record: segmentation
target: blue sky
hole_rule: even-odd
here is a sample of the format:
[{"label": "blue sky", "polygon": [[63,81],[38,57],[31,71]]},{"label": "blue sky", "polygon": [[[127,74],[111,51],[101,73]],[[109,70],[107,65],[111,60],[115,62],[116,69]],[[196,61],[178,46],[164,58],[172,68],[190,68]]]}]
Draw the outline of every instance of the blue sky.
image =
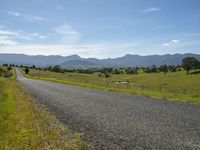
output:
[{"label": "blue sky", "polygon": [[83,57],[94,57],[99,58],[118,57],[127,54],[138,54],[140,55],[186,53],[200,53],[200,0],[0,0],[0,53],[21,53],[33,55],[68,55],[77,54]]}]

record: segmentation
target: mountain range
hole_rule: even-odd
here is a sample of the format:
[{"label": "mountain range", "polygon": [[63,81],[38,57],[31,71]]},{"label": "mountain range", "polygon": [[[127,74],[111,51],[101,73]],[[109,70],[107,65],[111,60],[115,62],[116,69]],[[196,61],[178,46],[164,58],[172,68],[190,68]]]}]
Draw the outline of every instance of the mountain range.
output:
[{"label": "mountain range", "polygon": [[194,57],[200,60],[200,54],[196,54],[188,53],[186,54],[180,54],[152,55],[144,56],[136,55],[132,55],[128,54],[122,57],[114,58],[103,59],[89,58],[81,58],[81,57],[77,55],[65,56],[54,55],[48,56],[38,55],[34,56],[21,54],[0,54],[0,65],[5,64],[10,64],[25,65],[30,66],[34,64],[35,65],[41,67],[56,65],[59,65],[66,68],[78,68],[99,67],[123,67],[144,66],[149,66],[156,65],[158,66],[166,64],[167,65],[177,65],[181,64],[183,58],[188,57]]}]

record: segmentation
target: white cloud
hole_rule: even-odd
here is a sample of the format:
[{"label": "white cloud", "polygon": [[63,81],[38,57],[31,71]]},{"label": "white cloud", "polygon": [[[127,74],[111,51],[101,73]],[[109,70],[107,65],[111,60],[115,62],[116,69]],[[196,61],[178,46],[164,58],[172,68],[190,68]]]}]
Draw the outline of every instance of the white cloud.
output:
[{"label": "white cloud", "polygon": [[30,40],[40,39],[44,39],[47,37],[38,33],[30,33],[20,32],[20,36],[15,37],[19,39]]},{"label": "white cloud", "polygon": [[161,44],[163,45],[161,46],[171,46],[180,42],[180,40],[170,40],[169,42]]},{"label": "white cloud", "polygon": [[80,38],[81,36],[82,35],[71,26],[67,24],[65,24],[60,26],[59,26],[55,28],[54,29],[55,32],[61,35],[62,35],[62,42],[67,43],[74,43],[78,41]]},{"label": "white cloud", "polygon": [[18,35],[18,33],[16,32],[14,32],[6,30],[1,30],[0,28],[0,36],[5,35],[12,35],[10,36],[14,35]]},{"label": "white cloud", "polygon": [[63,25],[62,25],[55,28],[55,31],[58,33],[68,36],[80,36],[80,34],[69,25],[67,24]]},{"label": "white cloud", "polygon": [[38,33],[29,33],[21,31],[13,31],[6,29],[8,28],[4,26],[0,26],[0,38],[3,36],[7,36],[7,38],[14,39],[18,39],[31,40],[40,39],[44,39],[47,37]]},{"label": "white cloud", "polygon": [[164,43],[161,45],[166,46],[170,46],[170,44],[168,43]]},{"label": "white cloud", "polygon": [[40,40],[41,39],[45,39],[47,37],[45,36],[39,35]]},{"label": "white cloud", "polygon": [[179,40],[171,40],[172,43],[179,43],[181,41]]},{"label": "white cloud", "polygon": [[160,11],[162,9],[157,7],[152,7],[150,8],[149,8],[142,10],[142,12],[147,13]]},{"label": "white cloud", "polygon": [[8,14],[18,17],[22,16],[23,15],[17,12],[8,11]]},{"label": "white cloud", "polygon": [[45,18],[39,16],[35,16],[24,14],[18,12],[8,11],[8,14],[16,17],[21,17],[29,21],[39,20],[40,21],[45,20]]},{"label": "white cloud", "polygon": [[19,44],[18,43],[12,40],[10,40],[4,37],[5,38],[0,37],[0,46],[11,46]]}]

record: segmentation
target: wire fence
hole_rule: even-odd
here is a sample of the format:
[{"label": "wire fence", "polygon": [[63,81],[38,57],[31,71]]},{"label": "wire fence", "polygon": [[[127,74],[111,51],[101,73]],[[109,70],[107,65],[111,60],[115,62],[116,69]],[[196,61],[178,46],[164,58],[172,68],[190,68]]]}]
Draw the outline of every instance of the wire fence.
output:
[{"label": "wire fence", "polygon": [[111,81],[103,81],[96,80],[96,81],[92,79],[91,80],[89,79],[69,78],[66,79],[70,81],[71,81],[84,83],[89,84],[101,86],[108,88],[126,89],[127,90],[136,90],[153,92],[157,92],[166,93],[175,94],[188,95],[196,97],[200,97],[200,92],[199,90],[195,90],[189,87],[190,88],[179,88],[171,87],[171,88],[167,86],[167,87],[162,85],[158,86],[154,86],[148,85],[150,86],[142,85],[138,85],[127,82],[128,83],[119,83]]},{"label": "wire fence", "polygon": [[142,85],[135,85],[127,83],[123,84],[125,83],[121,84],[111,83],[106,87],[112,87],[122,89],[129,89],[129,90],[133,89],[142,91],[157,92],[169,93],[173,94],[190,95],[196,97],[200,97],[200,91],[198,90],[194,90],[190,88],[177,88],[173,87],[173,88],[162,86],[158,86],[154,87]]},{"label": "wire fence", "polygon": [[[91,78],[87,76],[78,76],[70,74],[59,74],[55,73],[53,76],[51,73],[51,77],[50,77],[68,81],[77,82],[88,84],[105,87],[108,88],[113,88],[125,90],[135,90],[153,92],[168,93],[176,95],[176,94],[179,95],[179,94],[183,95],[187,95],[195,97],[200,97],[200,90],[192,88],[193,87],[182,87],[184,88],[172,87],[166,86],[165,84],[161,84],[157,86],[149,84],[148,86],[144,84],[139,85],[132,82],[120,81],[120,82],[109,80],[110,79],[101,78],[101,80],[98,79],[91,76]],[[48,73],[46,74],[42,73],[41,76],[46,76],[47,78],[49,74]],[[38,76],[38,73],[37,74]]]}]

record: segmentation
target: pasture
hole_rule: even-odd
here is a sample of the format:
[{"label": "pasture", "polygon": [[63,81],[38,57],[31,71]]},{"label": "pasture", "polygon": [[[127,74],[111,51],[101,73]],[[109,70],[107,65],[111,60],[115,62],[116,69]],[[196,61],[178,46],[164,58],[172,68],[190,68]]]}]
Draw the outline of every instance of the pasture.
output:
[{"label": "pasture", "polygon": [[192,74],[186,75],[186,71],[173,72],[169,72],[166,76],[162,73],[145,73],[141,72],[138,74],[128,75],[130,74],[121,74],[117,75],[115,74],[111,74],[111,77],[107,78],[98,76],[98,74],[91,74],[69,73],[58,73],[47,71],[31,69],[29,74],[25,76],[30,78],[34,78],[58,82],[69,84],[76,85],[83,87],[99,89],[106,90],[132,93],[132,94],[148,96],[165,99],[182,101],[186,102],[190,102],[199,103],[200,101],[200,74]]}]

